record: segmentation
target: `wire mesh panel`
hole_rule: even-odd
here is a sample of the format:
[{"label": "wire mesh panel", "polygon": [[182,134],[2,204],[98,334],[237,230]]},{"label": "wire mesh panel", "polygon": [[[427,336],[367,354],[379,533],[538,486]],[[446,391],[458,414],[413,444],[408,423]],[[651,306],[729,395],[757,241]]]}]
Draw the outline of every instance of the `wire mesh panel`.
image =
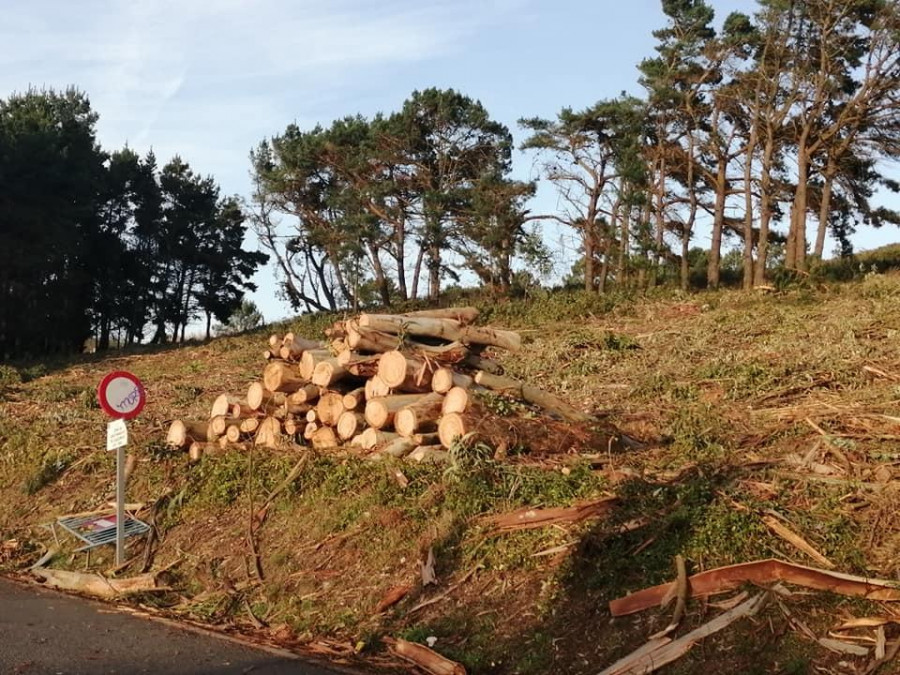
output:
[{"label": "wire mesh panel", "polygon": [[[59,526],[87,544],[77,550],[82,551],[106,544],[114,544],[116,540],[116,532],[117,518],[114,513],[106,514],[94,514],[63,517],[56,521]],[[125,522],[125,537],[141,535],[149,531],[149,525],[133,517],[126,515]]]}]

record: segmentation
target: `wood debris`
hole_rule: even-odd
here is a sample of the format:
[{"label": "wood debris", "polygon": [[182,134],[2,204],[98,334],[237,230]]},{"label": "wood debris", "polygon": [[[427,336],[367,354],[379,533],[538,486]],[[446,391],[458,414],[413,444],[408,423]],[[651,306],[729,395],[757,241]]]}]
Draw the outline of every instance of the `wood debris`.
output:
[{"label": "wood debris", "polygon": [[[900,600],[900,585],[887,580],[866,578],[832,571],[827,571],[774,559],[767,559],[709,570],[689,577],[690,597],[701,597],[734,589],[745,583],[767,585],[780,581],[813,589],[875,600],[895,602]],[[641,611],[659,605],[661,601],[676,586],[675,581],[642,590],[610,602],[609,606],[612,616],[621,616]]]},{"label": "wood debris", "polygon": [[[474,325],[479,311],[471,306],[397,314],[366,314],[336,323],[326,331],[328,343],[293,335],[272,335],[264,355],[268,359],[259,381],[251,382],[245,396],[223,393],[214,400],[207,421],[173,420],[168,428],[167,445],[187,450],[193,462],[229,446],[274,448],[293,443],[325,450],[340,447],[362,449],[379,458],[388,456],[413,462],[447,462],[451,458],[447,450],[462,438],[504,448],[525,442],[556,452],[582,448],[606,450],[618,443],[619,433],[597,434],[587,426],[598,421],[547,392],[499,374],[502,369],[483,354],[487,347],[518,351],[522,339],[516,332]],[[549,413],[545,419],[498,415],[475,403],[475,392],[491,392],[516,399]]]},{"label": "wood debris", "polygon": [[421,668],[432,675],[466,675],[466,669],[460,664],[444,657],[426,646],[400,639],[387,640],[392,652],[403,659]]},{"label": "wood debris", "polygon": [[490,533],[500,533],[518,530],[537,528],[562,523],[577,523],[589,518],[603,516],[619,501],[617,497],[606,497],[600,499],[579,503],[570,507],[558,507],[539,509],[527,507],[506,513],[481,517],[478,522],[488,529]]},{"label": "wood debris", "polygon": [[723,613],[714,619],[676,640],[671,640],[665,637],[652,639],[649,643],[605,669],[600,675],[634,675],[653,672],[683,656],[699,641],[724,629],[741,618],[752,616],[758,612],[766,601],[768,594],[761,594],[745,601],[736,607]]}]

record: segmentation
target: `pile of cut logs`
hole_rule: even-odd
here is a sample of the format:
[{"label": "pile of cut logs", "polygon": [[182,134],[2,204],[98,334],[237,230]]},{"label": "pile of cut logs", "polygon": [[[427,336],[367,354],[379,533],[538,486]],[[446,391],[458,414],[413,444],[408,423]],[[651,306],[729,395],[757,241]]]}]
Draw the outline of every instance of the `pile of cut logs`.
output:
[{"label": "pile of cut logs", "polygon": [[[170,446],[188,449],[192,459],[233,444],[249,443],[273,449],[287,442],[307,442],[319,450],[349,445],[375,457],[404,457],[418,462],[447,460],[447,451],[458,437],[480,438],[494,447],[505,442],[502,437],[511,431],[509,422],[498,423],[485,408],[474,401],[473,391],[492,390],[544,409],[568,421],[579,423],[595,421],[551,394],[502,375],[500,366],[483,354],[487,347],[518,351],[522,340],[516,332],[473,326],[479,310],[465,307],[414,312],[398,315],[368,314],[336,323],[325,331],[329,342],[314,341],[291,334],[271,336],[264,356],[268,361],[260,381],[253,382],[244,396],[220,395],[213,404],[208,422],[172,421],[166,440]],[[541,432],[542,422],[531,418],[514,431],[521,436]]]}]

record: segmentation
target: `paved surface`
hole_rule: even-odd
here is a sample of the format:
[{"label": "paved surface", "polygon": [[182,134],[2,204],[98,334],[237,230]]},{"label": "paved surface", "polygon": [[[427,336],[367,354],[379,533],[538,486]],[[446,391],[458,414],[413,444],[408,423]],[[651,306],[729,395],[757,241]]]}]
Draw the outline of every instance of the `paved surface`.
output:
[{"label": "paved surface", "polygon": [[0,675],[39,675],[49,674],[82,675],[156,673],[179,675],[226,675],[247,673],[254,675],[332,675],[337,672],[310,665],[212,636],[200,634],[116,611],[110,607],[44,590],[24,587],[0,578]]}]

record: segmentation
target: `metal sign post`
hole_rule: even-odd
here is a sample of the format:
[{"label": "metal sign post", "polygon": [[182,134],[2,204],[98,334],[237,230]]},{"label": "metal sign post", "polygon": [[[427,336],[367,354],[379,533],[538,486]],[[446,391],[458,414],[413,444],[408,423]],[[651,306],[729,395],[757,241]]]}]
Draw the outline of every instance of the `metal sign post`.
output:
[{"label": "metal sign post", "polygon": [[125,420],[135,418],[145,404],[146,398],[144,389],[140,381],[132,374],[122,371],[116,371],[105,376],[98,388],[98,399],[103,410],[115,419],[107,425],[107,450],[117,452],[116,502],[116,565],[124,564],[124,545],[126,521],[125,505],[125,470],[126,458],[125,451],[128,441],[128,432]]}]

